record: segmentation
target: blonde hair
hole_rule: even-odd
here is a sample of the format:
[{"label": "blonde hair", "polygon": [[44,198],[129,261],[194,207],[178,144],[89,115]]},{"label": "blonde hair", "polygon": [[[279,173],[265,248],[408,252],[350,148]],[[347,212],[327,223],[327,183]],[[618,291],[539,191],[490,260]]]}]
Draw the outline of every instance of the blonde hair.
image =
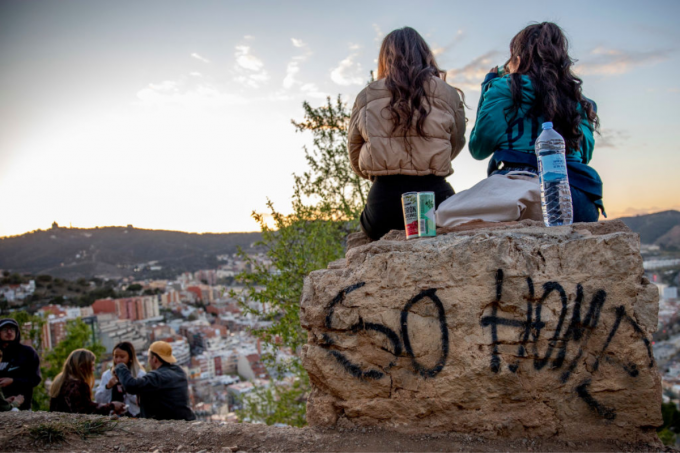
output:
[{"label": "blonde hair", "polygon": [[86,383],[92,389],[94,385],[94,374],[92,370],[92,366],[95,362],[96,358],[95,354],[86,349],[76,349],[70,353],[64,364],[61,372],[55,378],[50,388],[50,397],[55,398],[59,395],[64,382],[68,379],[80,380]]}]

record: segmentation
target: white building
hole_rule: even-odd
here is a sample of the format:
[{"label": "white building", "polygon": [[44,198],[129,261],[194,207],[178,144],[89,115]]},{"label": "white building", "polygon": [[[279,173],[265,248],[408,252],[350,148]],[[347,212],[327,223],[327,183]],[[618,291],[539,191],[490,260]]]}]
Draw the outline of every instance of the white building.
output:
[{"label": "white building", "polygon": [[176,358],[179,365],[185,365],[189,364],[191,360],[190,349],[187,339],[183,337],[176,337],[176,340],[170,343],[172,350],[172,355]]},{"label": "white building", "polygon": [[643,261],[643,268],[646,270],[651,270],[680,265],[680,259],[654,259],[656,260]]},{"label": "white building", "polygon": [[667,342],[658,342],[654,347],[653,353],[654,357],[657,361],[661,361],[663,362],[667,360],[676,354],[677,350],[676,346],[674,344]]},{"label": "white building", "polygon": [[120,320],[111,320],[98,316],[100,340],[106,351],[110,353],[118,342],[128,341],[134,346],[136,351],[143,351],[149,346],[147,338],[146,330],[142,324],[134,323],[128,319]]}]

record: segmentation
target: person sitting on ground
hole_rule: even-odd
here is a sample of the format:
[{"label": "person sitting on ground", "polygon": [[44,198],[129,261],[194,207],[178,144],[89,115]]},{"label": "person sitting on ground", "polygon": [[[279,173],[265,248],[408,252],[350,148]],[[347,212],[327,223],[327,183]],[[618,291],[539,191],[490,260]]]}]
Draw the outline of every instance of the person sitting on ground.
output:
[{"label": "person sitting on ground", "polygon": [[358,94],[352,110],[348,132],[348,148],[351,167],[356,174],[373,182],[360,218],[361,229],[374,241],[393,229],[405,229],[401,200],[402,193],[429,191],[434,192],[436,206],[455,193],[445,178],[453,173],[451,162],[464,147],[466,122],[461,91],[447,84],[444,80],[446,73],[438,67],[434,55],[423,38],[413,28],[406,27],[393,31],[384,38],[379,54],[377,79]]},{"label": "person sitting on ground", "polygon": [[125,412],[125,405],[121,402],[113,402],[106,404],[98,404],[92,401],[91,395],[94,384],[94,370],[96,357],[92,352],[86,349],[77,349],[71,352],[64,364],[61,372],[55,378],[50,388],[50,412],[59,412],[108,415],[112,412],[119,414]]},{"label": "person sitting on ground", "polygon": [[149,346],[148,361],[151,371],[141,378],[133,378],[126,364],[120,363],[115,367],[114,372],[126,392],[133,395],[140,395],[140,417],[161,420],[195,420],[196,416],[190,407],[187,375],[181,367],[176,364],[177,360],[172,354],[172,346],[166,342],[158,341]]},{"label": "person sitting on ground", "polygon": [[18,324],[13,318],[0,319],[0,348],[4,354],[4,365],[0,370],[0,387],[6,397],[23,395],[23,402],[19,405],[19,410],[31,410],[33,390],[42,380],[40,372],[40,362],[37,352],[30,346],[21,344],[21,333]]},{"label": "person sitting on ground", "polygon": [[118,379],[113,373],[115,366],[121,363],[125,364],[131,372],[132,376],[139,378],[143,377],[146,373],[142,368],[137,358],[134,346],[129,342],[121,342],[116,345],[113,350],[113,365],[111,369],[108,369],[103,373],[100,384],[95,393],[95,399],[97,403],[109,403],[113,401],[124,402],[127,406],[127,411],[124,415],[135,417],[139,416],[140,410],[138,402],[138,396],[127,393]]},{"label": "person sitting on ground", "polygon": [[[2,389],[0,387],[0,412],[15,410],[24,402],[24,397],[21,395],[11,396],[5,399]],[[7,362],[3,362],[3,352],[0,348],[0,369],[6,368]]]},{"label": "person sitting on ground", "polygon": [[555,130],[565,139],[568,178],[570,183],[574,222],[597,222],[600,210],[604,211],[602,200],[602,182],[596,171],[587,165],[591,159],[594,147],[594,132],[599,126],[595,103],[582,96],[582,81],[571,72],[573,62],[568,53],[568,41],[560,28],[554,23],[544,22],[526,27],[513,38],[510,44],[510,58],[503,68],[508,73],[500,76],[498,67],[494,67],[484,80],[475,125],[470,137],[469,149],[472,156],[479,161],[491,156],[487,174],[506,174],[513,171],[527,171],[537,174],[537,159],[535,153],[535,142],[541,131],[541,125],[545,122],[552,122]]}]

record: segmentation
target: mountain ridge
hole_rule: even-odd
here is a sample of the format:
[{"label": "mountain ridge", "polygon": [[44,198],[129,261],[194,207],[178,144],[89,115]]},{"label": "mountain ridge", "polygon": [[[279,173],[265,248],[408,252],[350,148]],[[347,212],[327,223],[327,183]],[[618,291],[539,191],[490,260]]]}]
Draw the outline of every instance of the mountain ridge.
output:
[{"label": "mountain ridge", "polygon": [[151,263],[162,268],[155,271],[146,270],[140,273],[140,277],[170,278],[179,273],[217,267],[217,255],[232,254],[240,248],[253,252],[255,243],[261,239],[261,232],[229,233],[190,233],[166,230],[149,230],[129,227],[69,228],[54,227],[48,230],[37,230],[22,235],[0,238],[0,269],[10,269],[15,272],[42,273],[64,278],[94,277],[117,278],[132,275],[136,266]]},{"label": "mountain ridge", "polygon": [[[218,264],[217,255],[232,254],[240,248],[252,253],[258,251],[253,244],[262,239],[260,232],[212,233],[191,233],[168,230],[155,230],[117,226],[89,228],[62,228],[55,225],[52,229],[32,231],[24,234],[0,238],[0,268],[22,273],[43,274],[70,279],[97,277],[110,278],[121,278],[133,275],[137,278],[172,278],[183,272],[217,268]],[[633,231],[639,234],[643,244],[656,244],[667,250],[680,250],[680,211],[670,210],[655,213],[619,218]],[[148,264],[152,262],[161,269],[151,270]]]},{"label": "mountain ridge", "polygon": [[[632,230],[640,235],[641,244],[656,244],[661,238],[672,230],[675,226],[680,225],[680,211],[674,210],[668,210],[655,213],[628,217],[622,217],[617,219],[622,221]],[[667,248],[676,247],[680,247],[680,241],[674,240],[675,235],[671,235],[668,239],[664,239],[662,244],[657,244]]]}]

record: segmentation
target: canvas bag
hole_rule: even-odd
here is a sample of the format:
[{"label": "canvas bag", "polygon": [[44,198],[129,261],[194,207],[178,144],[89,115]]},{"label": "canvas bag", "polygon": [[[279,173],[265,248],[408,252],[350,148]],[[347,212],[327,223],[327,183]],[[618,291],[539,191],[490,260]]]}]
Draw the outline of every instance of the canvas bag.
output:
[{"label": "canvas bag", "polygon": [[452,227],[476,220],[491,222],[502,222],[528,219],[537,220],[543,220],[541,206],[541,201],[539,177],[529,172],[517,171],[502,175],[493,175],[481,181],[470,189],[462,191],[450,197],[441,203],[436,212],[436,223],[438,227]]}]

